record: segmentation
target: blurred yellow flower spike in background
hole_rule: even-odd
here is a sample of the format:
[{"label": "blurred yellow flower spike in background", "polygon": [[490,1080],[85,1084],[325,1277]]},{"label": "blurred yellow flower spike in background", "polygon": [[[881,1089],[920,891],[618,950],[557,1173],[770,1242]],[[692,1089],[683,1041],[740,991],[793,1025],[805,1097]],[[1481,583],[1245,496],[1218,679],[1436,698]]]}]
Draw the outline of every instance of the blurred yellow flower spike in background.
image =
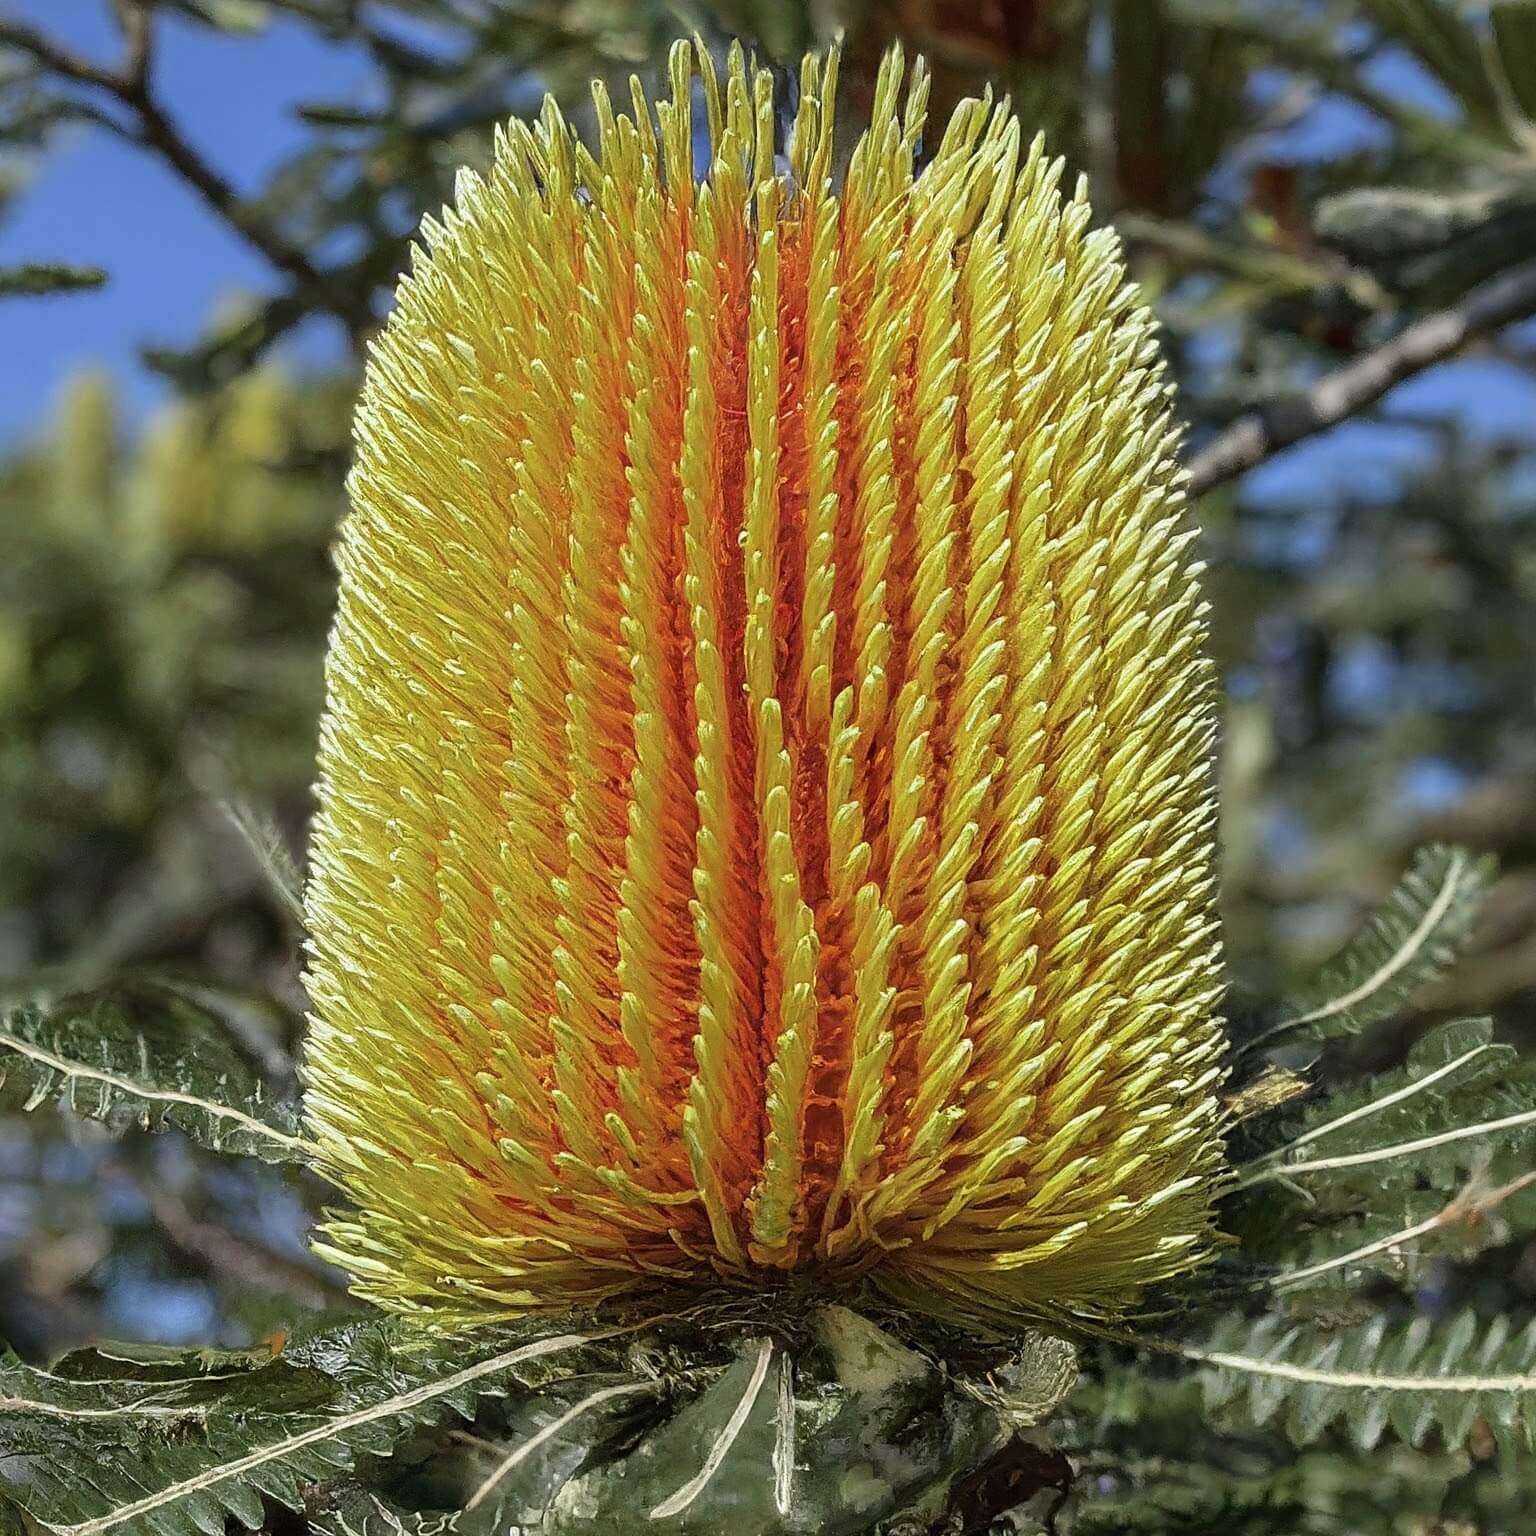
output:
[{"label": "blurred yellow flower spike in background", "polygon": [[1155,325],[1128,286],[1114,240],[1002,103],[963,103],[919,171],[926,77],[889,58],[846,173],[834,177],[835,57],[806,59],[783,153],[772,77],[733,52],[722,73],[703,49],[679,45],[670,57],[671,98],[621,116],[598,89],[593,153],[548,104],[537,126],[509,125],[486,177],[465,173],[370,358],[344,535],[310,890],[309,1123],[354,1208],[331,1222],[323,1247],[376,1302],[464,1321],[704,1286],[846,1294],[865,1285],[920,1313],[980,1325],[1025,1315],[1113,1315],[1208,1254],[1222,1169],[1220,953],[1212,900],[1211,681]]}]

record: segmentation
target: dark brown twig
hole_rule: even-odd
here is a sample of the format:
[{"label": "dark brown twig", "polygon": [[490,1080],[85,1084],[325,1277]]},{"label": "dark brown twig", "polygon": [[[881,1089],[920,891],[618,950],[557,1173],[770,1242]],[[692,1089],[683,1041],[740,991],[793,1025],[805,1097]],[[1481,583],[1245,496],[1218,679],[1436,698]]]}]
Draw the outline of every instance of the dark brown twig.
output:
[{"label": "dark brown twig", "polygon": [[358,320],[358,306],[367,298],[334,283],[311,262],[307,254],[254,215],[232,185],[189,142],[152,91],[154,36],[152,8],[141,0],[116,0],[115,7],[124,41],[124,56],[118,69],[104,67],[76,53],[43,32],[20,22],[0,21],[0,44],[27,55],[59,78],[107,94],[132,114],[137,127],[132,136],[166,163],[224,220],[269,262],[304,288],[320,294],[325,305],[350,325]]},{"label": "dark brown twig", "polygon": [[68,50],[47,35],[23,23],[0,19],[0,43],[24,53],[55,73],[78,83],[92,86],[117,94],[122,82],[118,75]]},{"label": "dark brown twig", "polygon": [[1241,416],[1189,462],[1189,491],[1196,496],[1251,470],[1296,443],[1340,423],[1376,401],[1397,384],[1460,351],[1469,342],[1536,313],[1536,262],[1527,263],[1504,273],[1473,290],[1461,303],[1412,323],[1391,340],[1322,378],[1309,388],[1280,396]]}]

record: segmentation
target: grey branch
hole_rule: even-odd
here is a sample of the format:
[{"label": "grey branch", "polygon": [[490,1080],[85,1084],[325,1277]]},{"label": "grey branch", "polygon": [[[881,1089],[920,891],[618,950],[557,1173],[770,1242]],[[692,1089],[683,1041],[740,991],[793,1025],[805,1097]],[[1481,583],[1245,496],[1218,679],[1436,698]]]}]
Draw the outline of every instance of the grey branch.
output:
[{"label": "grey branch", "polygon": [[1391,340],[1322,378],[1309,388],[1278,397],[1242,415],[1188,463],[1189,492],[1196,496],[1239,476],[1301,440],[1325,430],[1360,412],[1402,381],[1452,356],[1469,342],[1536,313],[1536,264],[1536,260],[1512,269],[1474,289],[1461,303],[1412,323]]}]

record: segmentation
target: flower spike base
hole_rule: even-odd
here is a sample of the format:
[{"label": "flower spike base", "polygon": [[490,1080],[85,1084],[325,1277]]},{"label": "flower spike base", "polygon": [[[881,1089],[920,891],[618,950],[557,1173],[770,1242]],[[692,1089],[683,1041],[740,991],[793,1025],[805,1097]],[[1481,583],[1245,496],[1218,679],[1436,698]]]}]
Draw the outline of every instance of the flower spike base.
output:
[{"label": "flower spike base", "polygon": [[1221,1167],[1219,952],[1211,901],[1210,686],[1171,421],[1151,318],[1127,284],[1115,245],[1002,103],[966,102],[940,134],[924,135],[925,76],[888,59],[845,175],[833,178],[834,58],[806,61],[785,142],[770,74],[680,45],[667,100],[619,115],[600,90],[590,153],[549,104],[536,128],[514,122],[427,240],[369,363],[340,566],[308,913],[311,943],[307,1118],[332,1175],[353,1200],[325,1244],[366,1298],[447,1321],[480,1320],[723,1284],[750,1293],[790,1276],[833,1298],[867,1286],[909,1309],[980,1324],[1120,1312],[1209,1253]]},{"label": "flower spike base", "polygon": [[779,1341],[744,1330],[734,1359],[698,1372],[698,1347],[663,1329],[632,1349],[632,1376],[575,1376],[521,1412],[524,1430],[499,1459],[487,1454],[465,1487],[466,1515],[497,1531],[523,1523],[547,1536],[602,1536],[641,1530],[675,1536],[865,1536],[900,1516],[922,1528],[943,1513],[952,1490],[1007,1447],[1019,1430],[1045,1417],[1076,1378],[1069,1347],[1037,1335],[996,1372],[985,1388],[954,1381],[936,1364],[853,1311],[829,1305],[807,1314],[798,1341]]}]

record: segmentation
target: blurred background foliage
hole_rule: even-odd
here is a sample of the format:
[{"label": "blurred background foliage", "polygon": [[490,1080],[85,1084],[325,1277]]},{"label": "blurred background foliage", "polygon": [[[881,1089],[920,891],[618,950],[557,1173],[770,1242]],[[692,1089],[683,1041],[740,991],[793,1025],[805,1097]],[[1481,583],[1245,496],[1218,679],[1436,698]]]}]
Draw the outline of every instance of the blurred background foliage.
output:
[{"label": "blurred background foliage", "polygon": [[[1158,306],[1186,420],[1226,709],[1222,751],[1224,903],[1236,1012],[1262,1011],[1337,947],[1427,838],[1496,852],[1504,871],[1469,960],[1434,1001],[1438,1011],[1492,1010],[1504,1034],[1528,1041],[1536,966],[1536,457],[1536,2],[1522,0],[717,0],[117,0],[119,54],[86,58],[34,23],[0,18],[0,222],[21,178],[44,178],[63,135],[113,134],[171,169],[271,270],[266,292],[218,311],[194,347],[143,337],[145,363],[174,382],[177,400],[146,423],[125,423],[104,377],[75,379],[40,432],[0,462],[0,979],[73,987],[127,970],[175,975],[209,1001],[262,1070],[291,1082],[300,1002],[296,927],[281,888],[283,863],[302,847],[352,397],[363,352],[422,214],[450,198],[455,167],[485,159],[491,124],[553,90],[582,124],[589,77],[650,76],[679,31],[747,38],[776,61],[845,33],[845,111],[860,115],[882,50],[897,39],[932,63],[936,113],[992,84],[1091,182],[1098,213],[1121,227],[1135,274]],[[170,1137],[112,1145],[43,1117],[0,1120],[0,1338],[36,1355],[96,1333],[244,1343],[278,1324],[285,1296],[325,1305],[336,1281],[305,1256],[301,1235],[316,1192],[270,1171],[215,1168]],[[1448,1447],[1440,1461],[1385,1452],[1350,1472],[1319,1450],[1280,1475],[1262,1447],[1234,1441],[1220,1476],[1186,1469],[1173,1504],[1138,1523],[1120,1493],[1189,1449],[1167,1425],[1158,1444],[1128,1433],[1145,1408],[1106,1400],[1076,1410],[1107,1512],[1082,1529],[1365,1530],[1370,1511],[1397,1510],[1382,1531],[1496,1529],[1517,1501],[1477,1448]],[[278,19],[351,43],[369,62],[365,89],[298,107],[304,139],[255,196],[237,194],[157,92],[156,51],[164,27],[217,28],[238,41]],[[12,305],[65,305],[102,273],[40,263],[0,270],[0,356]],[[352,350],[333,371],[293,375],[274,360],[285,337],[316,315],[338,324]],[[1536,1257],[1515,1245],[1484,1258],[1478,1280],[1506,1308],[1536,1300]],[[1443,1264],[1413,1280],[1426,1306],[1447,1279]],[[1360,1050],[1387,1061],[1396,1042],[1375,1037]]]}]

